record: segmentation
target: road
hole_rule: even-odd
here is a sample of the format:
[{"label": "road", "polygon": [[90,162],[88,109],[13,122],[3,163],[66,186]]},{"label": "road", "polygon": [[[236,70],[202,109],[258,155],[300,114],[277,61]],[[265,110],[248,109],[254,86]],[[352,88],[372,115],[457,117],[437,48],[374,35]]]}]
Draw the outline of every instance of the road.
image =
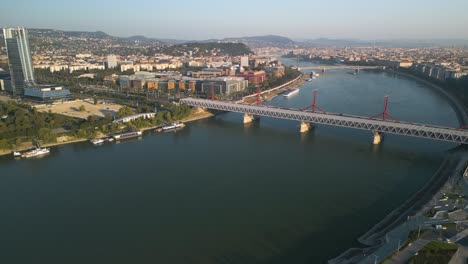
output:
[{"label": "road", "polygon": [[430,242],[429,240],[419,239],[409,245],[395,256],[386,262],[384,263],[389,264],[398,264],[407,263],[410,259],[413,256],[423,248]]}]

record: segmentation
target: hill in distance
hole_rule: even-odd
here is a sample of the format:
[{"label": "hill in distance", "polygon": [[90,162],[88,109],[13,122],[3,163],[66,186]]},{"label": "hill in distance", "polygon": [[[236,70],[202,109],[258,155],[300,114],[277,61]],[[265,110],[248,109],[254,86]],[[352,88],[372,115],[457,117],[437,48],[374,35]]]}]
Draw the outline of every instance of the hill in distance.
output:
[{"label": "hill in distance", "polygon": [[188,51],[192,51],[193,56],[208,56],[212,55],[223,56],[238,56],[251,54],[253,53],[248,46],[243,43],[221,42],[190,42],[192,43],[187,43],[168,46],[164,48],[163,53],[166,54],[176,56],[181,56]]}]

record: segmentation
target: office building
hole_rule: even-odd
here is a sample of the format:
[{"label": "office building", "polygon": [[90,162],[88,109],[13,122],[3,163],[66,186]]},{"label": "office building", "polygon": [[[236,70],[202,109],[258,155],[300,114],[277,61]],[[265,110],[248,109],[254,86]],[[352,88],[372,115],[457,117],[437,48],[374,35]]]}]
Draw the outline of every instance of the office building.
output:
[{"label": "office building", "polygon": [[248,82],[254,85],[257,86],[263,85],[261,84],[267,79],[265,71],[245,71],[242,73],[240,73],[236,76],[240,77],[245,78],[243,79],[250,81]]},{"label": "office building", "polygon": [[219,77],[215,78],[211,78],[204,81],[201,86],[201,93],[207,93],[211,92],[211,88],[212,86],[215,94],[222,94],[226,95],[234,92],[238,92],[244,90],[248,87],[248,81],[243,78],[239,77]]},{"label": "office building", "polygon": [[16,28],[4,28],[3,31],[7,52],[11,78],[11,84],[10,93],[16,96],[22,96],[24,93],[24,88],[35,84],[32,60],[28,40],[28,34],[26,29],[21,27]]},{"label": "office building", "polygon": [[240,66],[243,67],[248,67],[249,65],[249,58],[246,56],[242,56],[240,59]]},{"label": "office building", "polygon": [[24,98],[40,102],[50,102],[69,99],[71,95],[70,91],[60,86],[50,85],[41,85],[37,86],[26,87],[24,90]]},{"label": "office building", "polygon": [[11,82],[10,75],[8,72],[1,70],[0,71],[0,92],[11,91]]},{"label": "office building", "polygon": [[107,68],[109,69],[118,67],[117,66],[117,57],[114,55],[108,55],[107,58]]}]

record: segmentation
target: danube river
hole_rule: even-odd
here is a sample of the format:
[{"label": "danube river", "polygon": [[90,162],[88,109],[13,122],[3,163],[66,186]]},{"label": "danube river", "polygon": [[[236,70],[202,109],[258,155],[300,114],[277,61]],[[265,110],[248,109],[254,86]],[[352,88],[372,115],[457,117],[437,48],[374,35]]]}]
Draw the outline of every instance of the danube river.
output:
[{"label": "danube river", "polygon": [[[323,263],[350,247],[357,245],[356,239],[425,184],[437,169],[446,151],[455,146],[447,143],[388,135],[381,146],[371,146],[372,137],[369,131],[318,126],[309,133],[300,136],[297,122],[264,118],[258,122],[244,127],[241,114],[229,113],[191,123],[176,133],[147,133],[143,138],[95,147],[86,142],[53,148],[49,156],[34,160],[15,160],[10,157],[0,157],[0,263],[290,263]],[[369,116],[382,112],[384,94],[390,96],[389,111],[400,120],[458,127],[457,118],[448,101],[432,90],[415,81],[384,72],[361,72],[356,75],[349,74],[349,70],[327,71],[312,82],[305,82],[298,94],[290,98],[278,97],[267,103],[274,105],[301,108],[311,104],[312,89],[318,89],[318,106],[330,112]]]}]

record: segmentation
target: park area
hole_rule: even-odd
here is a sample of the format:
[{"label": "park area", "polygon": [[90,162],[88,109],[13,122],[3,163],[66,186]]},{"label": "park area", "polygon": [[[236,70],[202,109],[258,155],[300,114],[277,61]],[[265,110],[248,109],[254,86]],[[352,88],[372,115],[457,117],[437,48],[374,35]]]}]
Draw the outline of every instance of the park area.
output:
[{"label": "park area", "polygon": [[47,112],[51,111],[53,113],[60,114],[76,118],[85,119],[91,115],[96,116],[103,117],[107,114],[115,115],[122,106],[117,104],[99,102],[96,104],[94,104],[93,100],[78,100],[74,101],[71,101],[60,103],[39,105],[34,107],[41,112]]}]

